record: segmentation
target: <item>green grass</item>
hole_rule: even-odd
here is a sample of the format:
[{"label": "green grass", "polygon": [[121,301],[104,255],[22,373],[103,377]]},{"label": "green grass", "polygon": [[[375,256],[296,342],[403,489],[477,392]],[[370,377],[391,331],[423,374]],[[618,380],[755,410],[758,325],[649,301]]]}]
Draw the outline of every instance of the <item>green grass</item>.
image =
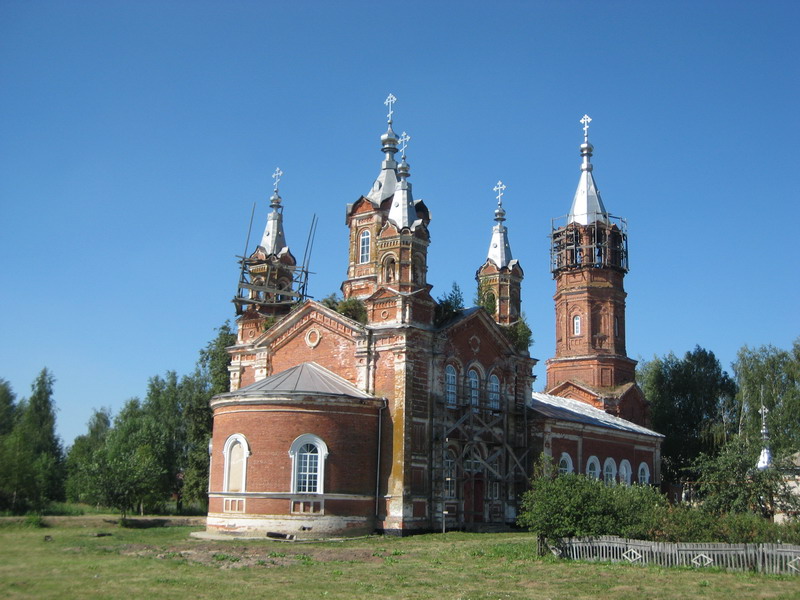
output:
[{"label": "green grass", "polygon": [[520,599],[524,598],[581,599],[701,598],[730,600],[760,598],[800,598],[800,577],[781,577],[703,570],[649,568],[625,565],[569,562],[535,556],[535,536],[525,533],[501,534],[468,534],[455,532],[400,538],[378,536],[345,541],[294,543],[266,540],[205,541],[189,538],[190,527],[120,528],[99,518],[66,520],[41,529],[20,524],[0,527],[0,597],[10,599],[33,598],[84,599],[99,598],[196,599],[251,596],[287,599],[327,598],[452,599]]}]

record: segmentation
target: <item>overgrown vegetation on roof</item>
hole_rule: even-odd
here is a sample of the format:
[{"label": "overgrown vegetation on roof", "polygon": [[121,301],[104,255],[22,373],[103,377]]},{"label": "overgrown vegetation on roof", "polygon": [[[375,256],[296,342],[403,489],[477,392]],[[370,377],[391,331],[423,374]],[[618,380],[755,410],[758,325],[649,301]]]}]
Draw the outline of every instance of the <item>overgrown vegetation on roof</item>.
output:
[{"label": "overgrown vegetation on roof", "polygon": [[357,298],[342,299],[334,293],[320,300],[320,303],[344,316],[363,324],[367,323],[367,314],[364,302]]},{"label": "overgrown vegetation on roof", "polygon": [[464,302],[463,295],[460,288],[456,282],[453,282],[451,289],[448,293],[441,297],[437,298],[437,304],[434,317],[434,322],[436,326],[441,326],[459,314],[464,308]]}]

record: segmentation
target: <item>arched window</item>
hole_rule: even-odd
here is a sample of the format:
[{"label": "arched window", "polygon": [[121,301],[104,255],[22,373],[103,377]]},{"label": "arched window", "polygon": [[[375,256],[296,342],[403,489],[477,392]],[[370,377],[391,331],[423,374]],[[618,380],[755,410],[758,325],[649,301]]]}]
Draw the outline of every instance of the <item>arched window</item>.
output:
[{"label": "arched window", "polygon": [[425,280],[425,275],[424,260],[420,256],[416,256],[412,263],[412,280],[414,283],[423,284]]},{"label": "arched window", "polygon": [[488,384],[489,398],[489,405],[491,410],[500,410],[500,382],[498,376],[493,373],[489,378]]},{"label": "arched window", "polygon": [[447,365],[445,369],[445,392],[447,405],[452,406],[456,406],[457,402],[457,376],[455,368],[451,365]]},{"label": "arched window", "polygon": [[620,483],[627,485],[631,485],[632,470],[630,462],[627,460],[621,460],[619,468],[619,479]]},{"label": "arched window", "polygon": [[615,461],[611,458],[607,458],[604,463],[603,470],[603,476],[604,482],[608,485],[615,483],[616,477],[617,469]]},{"label": "arched window", "polygon": [[384,260],[384,281],[388,283],[395,281],[396,275],[395,276],[396,262],[394,257],[390,256]]},{"label": "arched window", "polygon": [[480,451],[474,447],[468,452],[464,462],[464,471],[470,473],[481,473],[483,470],[483,465]]},{"label": "arched window", "polygon": [[573,463],[571,457],[567,452],[562,453],[558,464],[558,468],[559,474],[565,474],[573,472]]},{"label": "arched window", "polygon": [[[260,300],[264,300],[264,295],[262,291],[255,289],[250,289],[250,299]],[[261,278],[255,278],[252,283],[253,286],[262,287],[264,286],[264,280]]]},{"label": "arched window", "polygon": [[360,233],[359,239],[359,263],[363,264],[369,262],[370,258],[370,234],[369,230],[365,230]]},{"label": "arched window", "polygon": [[473,409],[477,409],[479,405],[479,394],[480,380],[478,372],[474,369],[470,369],[468,373],[468,381],[470,404]]},{"label": "arched window", "polygon": [[250,454],[249,448],[245,437],[240,434],[234,434],[227,439],[223,449],[224,465],[224,473],[223,492],[244,492],[246,488],[247,460]]},{"label": "arched window", "polygon": [[598,459],[596,456],[592,456],[587,460],[586,472],[585,472],[587,476],[595,479],[599,479],[600,475],[600,464]]},{"label": "arched window", "polygon": [[642,462],[639,466],[638,473],[638,483],[643,484],[650,484],[650,472],[649,467],[646,462]]},{"label": "arched window", "polygon": [[292,480],[291,485],[292,493],[313,493],[320,494],[324,492],[324,466],[328,453],[327,447],[323,440],[313,434],[302,434],[292,444],[289,451],[292,462]]},{"label": "arched window", "polygon": [[580,315],[575,315],[573,318],[573,335],[577,336],[581,335],[581,319]]},{"label": "arched window", "polygon": [[444,463],[444,498],[455,498],[456,496],[457,483],[456,474],[456,458],[454,453],[452,450],[448,450],[445,454]]}]

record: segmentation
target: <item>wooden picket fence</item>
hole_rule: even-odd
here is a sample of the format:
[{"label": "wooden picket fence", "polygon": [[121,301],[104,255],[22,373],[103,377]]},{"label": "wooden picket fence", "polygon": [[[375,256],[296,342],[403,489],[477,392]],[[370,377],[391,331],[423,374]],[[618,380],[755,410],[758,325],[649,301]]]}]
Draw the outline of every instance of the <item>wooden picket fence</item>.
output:
[{"label": "wooden picket fence", "polygon": [[594,561],[626,562],[634,564],[653,564],[666,567],[680,566],[694,568],[714,567],[734,571],[753,571],[772,574],[800,575],[800,546],[780,544],[673,543],[632,540],[611,536],[602,536],[597,538],[564,538],[548,546],[550,551],[557,556],[568,559]]}]

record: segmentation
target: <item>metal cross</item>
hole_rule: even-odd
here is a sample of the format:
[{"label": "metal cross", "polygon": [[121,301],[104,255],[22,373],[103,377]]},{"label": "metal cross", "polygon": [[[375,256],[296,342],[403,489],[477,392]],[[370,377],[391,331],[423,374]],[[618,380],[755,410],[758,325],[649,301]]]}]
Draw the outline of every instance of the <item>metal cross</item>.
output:
[{"label": "metal cross", "polygon": [[274,190],[277,191],[279,182],[283,173],[278,166],[275,171],[271,176],[274,180]]},{"label": "metal cross", "polygon": [[758,412],[761,414],[762,418],[762,425],[765,421],[767,413],[768,415],[769,410],[762,403],[762,405]]},{"label": "metal cross", "polygon": [[493,191],[497,192],[497,197],[498,205],[502,205],[502,197],[505,190],[507,186],[499,179],[497,183],[493,190]]},{"label": "metal cross", "polygon": [[402,144],[400,149],[403,157],[405,157],[405,150],[407,145],[411,138],[404,130],[398,140]]},{"label": "metal cross", "polygon": [[583,125],[584,137],[584,141],[588,143],[588,135],[589,123],[593,120],[587,115],[589,114],[585,114],[580,121]]},{"label": "metal cross", "polygon": [[389,111],[387,115],[387,118],[390,123],[392,122],[393,109],[393,105],[397,100],[395,96],[391,92],[383,103],[389,107]]}]

